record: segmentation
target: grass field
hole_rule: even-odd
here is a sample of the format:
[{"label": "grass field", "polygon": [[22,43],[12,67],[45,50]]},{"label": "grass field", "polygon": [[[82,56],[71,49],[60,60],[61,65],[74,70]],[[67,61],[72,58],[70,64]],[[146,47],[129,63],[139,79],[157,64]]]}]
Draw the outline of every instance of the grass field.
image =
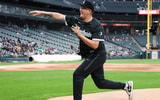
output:
[{"label": "grass field", "polygon": [[[60,96],[68,95],[72,95],[72,76],[73,70],[51,70],[47,71],[0,71],[0,100],[46,100],[44,99]],[[128,80],[133,80],[135,84],[134,87],[135,89],[154,88],[160,88],[160,73],[158,72],[152,72],[122,71],[105,71],[105,75],[107,79],[124,82]],[[96,87],[90,77],[89,77],[85,80],[84,89],[84,93],[102,92],[107,91],[112,91],[110,90],[101,90]],[[109,60],[108,63],[134,63],[159,64],[159,60]],[[58,63],[81,63],[81,61],[76,61],[78,62],[55,62]],[[0,65],[11,64],[18,64],[16,63],[0,63]],[[52,63],[56,63],[54,62],[49,62]]]}]

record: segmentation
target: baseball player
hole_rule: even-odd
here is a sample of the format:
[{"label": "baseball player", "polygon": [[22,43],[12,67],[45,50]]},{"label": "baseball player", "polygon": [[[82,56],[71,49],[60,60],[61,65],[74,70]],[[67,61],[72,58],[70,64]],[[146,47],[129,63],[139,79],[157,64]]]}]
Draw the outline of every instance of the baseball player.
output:
[{"label": "baseball player", "polygon": [[84,79],[90,75],[91,75],[92,78],[97,87],[101,89],[122,89],[126,91],[129,97],[129,100],[132,100],[133,88],[133,81],[127,81],[126,83],[116,82],[110,80],[106,80],[104,77],[104,73],[103,64],[105,63],[106,59],[106,52],[105,47],[103,42],[104,40],[104,30],[102,26],[99,21],[95,18],[93,16],[94,11],[94,7],[92,3],[88,1],[84,1],[83,4],[80,5],[80,16],[72,16],[66,15],[56,12],[36,11],[31,11],[30,14],[34,16],[43,15],[51,17],[51,18],[65,22],[66,25],[70,27],[71,27],[72,30],[77,36],[80,40],[80,53],[82,57],[84,60],[82,64],[77,68],[73,74],[73,99],[76,100],[82,100],[82,94]]}]

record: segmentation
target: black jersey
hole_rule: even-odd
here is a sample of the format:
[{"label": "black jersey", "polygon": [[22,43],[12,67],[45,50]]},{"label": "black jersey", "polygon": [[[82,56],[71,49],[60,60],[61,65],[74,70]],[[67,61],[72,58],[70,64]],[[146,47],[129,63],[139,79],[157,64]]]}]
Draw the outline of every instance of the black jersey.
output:
[{"label": "black jersey", "polygon": [[89,39],[93,40],[97,40],[100,41],[98,48],[95,50],[90,47],[87,45],[81,40],[80,41],[80,54],[83,55],[81,56],[85,58],[85,57],[92,52],[101,51],[105,51],[105,48],[103,43],[104,39],[104,30],[102,26],[99,21],[95,18],[91,19],[93,20],[89,22],[84,22],[81,18],[74,16],[66,16],[65,19],[65,23],[66,25],[71,27],[73,25],[77,24],[80,28],[81,33],[86,37]]}]

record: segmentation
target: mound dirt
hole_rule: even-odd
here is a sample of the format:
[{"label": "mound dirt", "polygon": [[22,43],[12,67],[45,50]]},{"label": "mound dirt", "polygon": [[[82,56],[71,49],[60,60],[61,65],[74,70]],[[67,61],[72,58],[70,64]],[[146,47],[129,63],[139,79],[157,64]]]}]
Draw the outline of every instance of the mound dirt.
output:
[{"label": "mound dirt", "polygon": [[[84,94],[83,96],[83,100],[129,100],[128,97],[128,96],[125,91],[115,91],[111,92],[104,92],[100,93]],[[158,89],[138,89],[133,91],[133,100],[160,100],[159,93],[160,95],[160,88]],[[48,100],[73,100],[72,97],[73,96],[65,96],[63,97],[59,97],[47,99]]]}]

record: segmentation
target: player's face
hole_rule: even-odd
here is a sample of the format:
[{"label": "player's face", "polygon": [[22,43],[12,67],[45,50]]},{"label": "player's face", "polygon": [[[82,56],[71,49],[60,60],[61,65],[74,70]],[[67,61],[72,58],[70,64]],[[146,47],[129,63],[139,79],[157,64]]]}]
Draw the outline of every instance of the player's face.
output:
[{"label": "player's face", "polygon": [[84,19],[89,15],[90,15],[92,11],[90,9],[83,7],[81,7],[80,10],[80,18]]}]

